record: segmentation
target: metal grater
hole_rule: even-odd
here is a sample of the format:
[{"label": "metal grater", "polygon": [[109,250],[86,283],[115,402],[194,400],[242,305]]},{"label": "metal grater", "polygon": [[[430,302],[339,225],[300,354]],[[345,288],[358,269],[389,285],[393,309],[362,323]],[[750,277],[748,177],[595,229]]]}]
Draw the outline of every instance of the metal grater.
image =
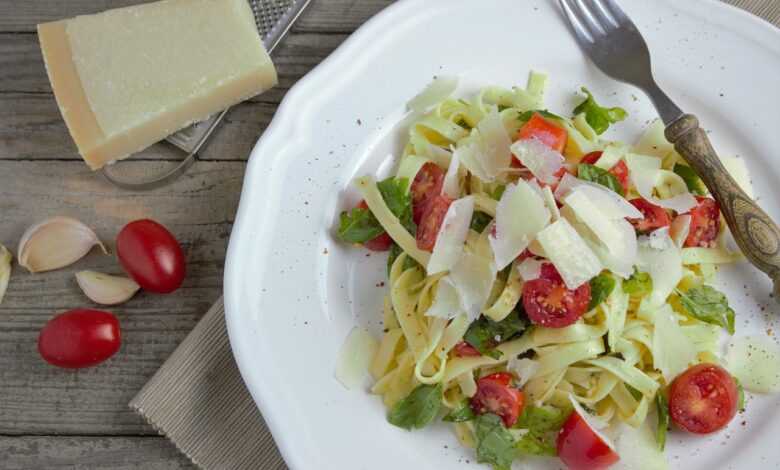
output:
[{"label": "metal grater", "polygon": [[[211,134],[219,125],[227,110],[220,113],[213,115],[207,119],[183,129],[168,137],[167,141],[188,154],[176,168],[156,177],[142,181],[130,181],[112,174],[111,166],[104,167],[103,174],[110,182],[125,189],[140,190],[152,189],[166,184],[181,175],[194,161],[198,152],[207,141]],[[256,24],[266,50],[271,53],[281,41],[297,19],[312,0],[248,0],[254,15]]]}]

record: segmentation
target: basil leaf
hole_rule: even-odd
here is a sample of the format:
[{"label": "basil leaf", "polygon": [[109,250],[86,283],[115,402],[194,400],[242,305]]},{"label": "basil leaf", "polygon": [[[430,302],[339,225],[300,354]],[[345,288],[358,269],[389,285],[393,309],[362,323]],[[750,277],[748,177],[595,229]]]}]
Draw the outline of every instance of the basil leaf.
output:
[{"label": "basil leaf", "polygon": [[669,412],[669,406],[665,397],[659,392],[656,397],[657,424],[656,439],[660,451],[664,451],[670,419]]},{"label": "basil leaf", "polygon": [[499,201],[503,195],[506,189],[506,185],[498,185],[492,193],[491,198],[497,201]]},{"label": "basil leaf", "polygon": [[416,234],[416,226],[413,221],[413,216],[411,198],[408,188],[409,183],[407,178],[395,178],[391,177],[377,183],[377,187],[382,196],[384,201],[390,210],[413,236]]},{"label": "basil leaf", "polygon": [[581,113],[585,113],[585,119],[597,134],[603,134],[609,128],[610,124],[616,123],[625,119],[628,115],[624,109],[619,107],[607,108],[601,107],[587,88],[581,87],[582,92],[586,94],[587,98],[574,109],[573,114],[576,115]]},{"label": "basil leaf", "polygon": [[479,416],[475,419],[476,453],[478,462],[491,464],[494,470],[510,470],[512,463],[517,453],[514,440],[512,436],[504,426],[500,417],[494,414],[487,413]]},{"label": "basil leaf", "polygon": [[652,291],[653,287],[652,279],[648,273],[637,271],[635,271],[630,278],[623,283],[623,291],[631,295],[644,295],[649,293]]},{"label": "basil leaf", "polygon": [[516,444],[516,449],[520,454],[538,456],[557,456],[556,439],[561,427],[570,414],[564,410],[550,406],[526,406],[515,427],[529,430]]},{"label": "basil leaf", "polygon": [[469,400],[464,400],[461,404],[459,408],[453,410],[443,418],[443,421],[448,422],[463,422],[470,421],[475,419],[476,415],[471,408]]},{"label": "basil leaf", "polygon": [[522,455],[537,456],[556,456],[557,452],[556,443],[554,438],[551,439],[534,432],[528,432],[521,437],[517,442],[515,446],[518,453]]},{"label": "basil leaf", "polygon": [[464,335],[463,339],[482,354],[496,359],[500,358],[502,353],[494,348],[499,344],[510,339],[525,330],[527,323],[516,311],[512,311],[503,321],[495,322],[482,315],[471,324]]},{"label": "basil leaf", "polygon": [[541,115],[542,117],[550,119],[563,120],[563,118],[546,110],[529,110],[519,114],[518,119],[523,122],[527,122],[531,119],[533,115],[537,113]]},{"label": "basil leaf", "polygon": [[476,231],[482,233],[486,227],[494,218],[489,215],[480,211],[475,211],[473,214],[470,226],[471,229]]},{"label": "basil leaf", "polygon": [[441,384],[434,385],[427,385],[423,384],[418,386],[406,397],[401,400],[393,406],[388,415],[388,421],[392,424],[407,430],[420,429],[426,426],[438,415],[442,402],[442,391]]},{"label": "basil leaf", "polygon": [[580,163],[577,167],[577,177],[583,180],[599,184],[613,191],[622,196],[625,196],[624,189],[617,177],[608,171],[594,165]]},{"label": "basil leaf", "polygon": [[707,189],[703,182],[696,172],[689,166],[677,163],[673,166],[673,171],[684,180],[685,183],[691,193],[702,196],[707,194]]},{"label": "basil leaf", "polygon": [[353,208],[350,212],[345,211],[340,214],[340,221],[337,234],[340,239],[348,243],[363,243],[373,239],[385,232],[385,231],[370,211],[365,208]]},{"label": "basil leaf", "polygon": [[738,401],[737,410],[741,412],[745,411],[745,395],[744,388],[739,380],[735,377],[733,377],[738,389]]},{"label": "basil leaf", "polygon": [[682,306],[689,315],[704,322],[717,325],[727,329],[728,332],[733,335],[735,331],[734,320],[735,313],[729,306],[726,296],[722,293],[710,286],[704,285],[692,288],[685,292],[677,291]]},{"label": "basil leaf", "polygon": [[616,281],[610,274],[603,273],[590,280],[591,295],[591,299],[588,307],[588,311],[592,310],[595,308],[607,299],[614,289],[616,285]]}]

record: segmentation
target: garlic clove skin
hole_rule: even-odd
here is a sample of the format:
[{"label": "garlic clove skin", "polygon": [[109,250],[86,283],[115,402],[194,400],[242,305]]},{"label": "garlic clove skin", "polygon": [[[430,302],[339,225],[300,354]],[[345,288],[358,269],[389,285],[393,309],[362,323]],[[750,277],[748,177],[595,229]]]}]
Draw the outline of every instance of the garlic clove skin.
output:
[{"label": "garlic clove skin", "polygon": [[119,276],[114,276],[94,271],[85,270],[76,273],[76,279],[79,286],[87,297],[96,303],[103,305],[115,305],[123,303],[129,300],[141,288],[136,282],[128,278]]},{"label": "garlic clove skin", "polygon": [[10,252],[0,243],[0,303],[2,303],[9,281],[11,273],[11,266],[12,256]]},{"label": "garlic clove skin", "polygon": [[19,245],[18,254],[18,263],[33,273],[55,270],[70,265],[83,257],[97,244],[104,253],[108,253],[106,249],[92,229],[74,218],[58,216],[47,219],[28,228],[23,235]]}]

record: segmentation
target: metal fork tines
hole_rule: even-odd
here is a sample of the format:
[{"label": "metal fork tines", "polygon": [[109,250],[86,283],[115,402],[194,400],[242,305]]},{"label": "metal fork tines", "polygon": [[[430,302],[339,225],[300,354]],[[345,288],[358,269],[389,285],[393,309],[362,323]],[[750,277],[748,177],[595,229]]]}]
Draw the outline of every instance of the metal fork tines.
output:
[{"label": "metal fork tines", "polygon": [[637,86],[650,97],[664,122],[668,124],[681,117],[683,113],[655,82],[652,74],[650,53],[647,44],[636,26],[617,4],[614,0],[558,0],[566,14],[579,45],[602,72],[617,80]]}]

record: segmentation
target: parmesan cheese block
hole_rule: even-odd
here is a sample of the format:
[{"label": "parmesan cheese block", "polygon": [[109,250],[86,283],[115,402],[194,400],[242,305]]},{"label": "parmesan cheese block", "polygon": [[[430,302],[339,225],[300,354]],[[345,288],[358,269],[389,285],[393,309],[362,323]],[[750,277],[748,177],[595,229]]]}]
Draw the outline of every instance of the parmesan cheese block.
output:
[{"label": "parmesan cheese block", "polygon": [[268,89],[277,83],[276,71],[258,33],[251,10],[246,0],[165,0],[159,2],[112,10],[102,13],[38,25],[39,38],[49,78],[62,115],[82,157],[93,170],[137,152],[190,124]]}]

